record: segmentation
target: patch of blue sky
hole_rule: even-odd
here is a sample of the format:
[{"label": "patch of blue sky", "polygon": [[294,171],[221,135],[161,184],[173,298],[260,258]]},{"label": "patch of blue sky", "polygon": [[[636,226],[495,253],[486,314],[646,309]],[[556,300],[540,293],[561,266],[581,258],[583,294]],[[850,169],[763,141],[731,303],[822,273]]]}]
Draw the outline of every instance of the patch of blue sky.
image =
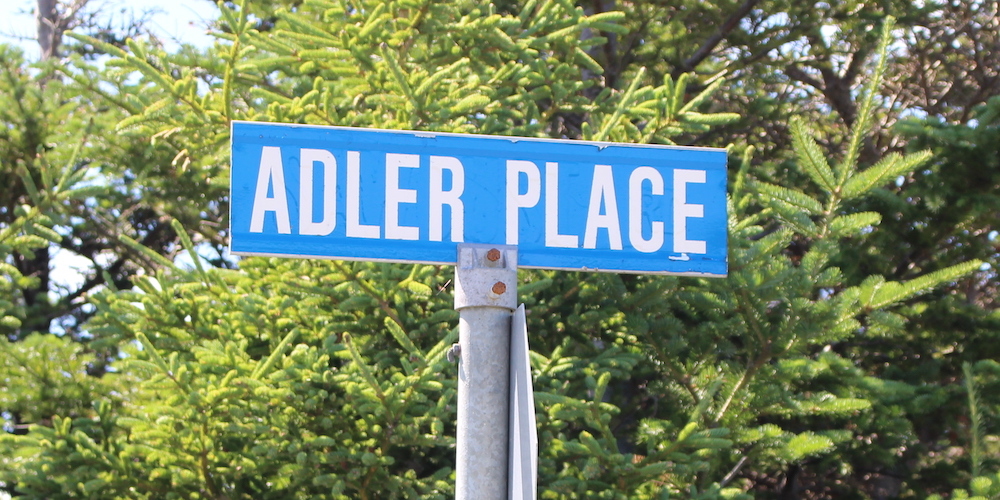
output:
[{"label": "patch of blue sky", "polygon": [[[217,6],[204,0],[175,0],[167,2],[156,0],[90,0],[87,7],[88,11],[97,13],[97,22],[104,23],[121,24],[122,20],[144,17],[144,13],[150,13],[144,27],[164,44],[164,48],[169,51],[175,50],[183,44],[190,44],[199,47],[211,46],[216,39],[209,35],[207,28],[218,16]],[[29,60],[35,60],[41,55],[35,39],[35,25],[34,12],[37,0],[4,0],[0,5],[0,43],[8,43],[20,46]]]}]

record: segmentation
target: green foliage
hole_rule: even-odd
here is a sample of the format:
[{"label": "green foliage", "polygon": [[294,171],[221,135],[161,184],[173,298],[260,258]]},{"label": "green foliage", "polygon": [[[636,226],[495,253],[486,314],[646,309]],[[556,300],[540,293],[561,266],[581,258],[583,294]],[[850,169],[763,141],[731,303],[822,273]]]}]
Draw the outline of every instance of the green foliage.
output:
[{"label": "green foliage", "polygon": [[[770,83],[738,93],[738,78],[750,78],[744,61],[726,55],[689,62],[677,44],[697,38],[684,20],[715,18],[719,5],[687,4],[664,23],[644,2],[628,12],[597,12],[563,1],[511,3],[307,0],[221,3],[217,45],[203,53],[190,48],[169,54],[154,43],[131,40],[124,49],[76,34],[77,42],[114,55],[103,72],[80,63],[50,87],[69,86],[114,109],[93,126],[111,138],[87,155],[110,159],[88,188],[75,162],[24,177],[24,193],[31,204],[0,228],[0,257],[45,248],[73,186],[109,213],[133,203],[144,207],[144,216],[99,226],[116,238],[108,244],[133,264],[126,280],[104,278],[109,287],[88,294],[95,312],[85,328],[88,345],[45,335],[5,344],[1,376],[15,381],[0,391],[0,408],[17,413],[18,432],[0,436],[0,481],[29,498],[445,498],[453,496],[455,372],[445,353],[456,337],[450,267],[247,258],[234,271],[200,256],[225,237],[229,124],[232,119],[669,144],[712,140],[715,131],[747,121],[718,101],[751,97]],[[872,155],[867,146],[876,139],[893,22],[865,5],[816,7],[769,2],[797,22],[835,17],[857,7],[867,18],[839,25],[830,47],[817,44],[820,25],[784,27],[751,13],[752,22],[735,24],[766,41],[732,41],[760,58],[814,28],[807,51],[831,59],[840,43],[866,47],[851,64],[857,74],[875,60],[856,99],[834,103],[847,128],[814,119],[815,107],[790,122],[788,141],[736,147],[729,204],[730,276],[725,280],[521,270],[519,288],[528,313],[539,428],[540,498],[749,498],[792,493],[804,483],[817,486],[813,496],[864,496],[860,474],[906,467],[919,419],[964,393],[891,372],[890,355],[872,347],[922,335],[921,314],[984,265],[961,244],[939,264],[892,272],[895,257],[886,244],[922,205],[892,186],[946,167],[957,135],[985,145],[995,127],[939,128],[940,143],[914,141],[916,153]],[[17,297],[34,277],[2,266],[1,324],[14,330],[30,314]],[[975,451],[973,495],[992,495],[991,448]],[[927,453],[911,471],[955,470]],[[619,45],[634,45],[634,58],[620,64],[609,59]],[[996,414],[995,391],[982,390],[983,413]],[[975,418],[975,442],[989,443],[986,420]],[[85,373],[107,361],[111,370],[98,379]],[[999,372],[982,363],[992,390]],[[997,114],[985,111],[980,122],[994,124]],[[765,108],[773,95],[757,95]],[[918,198],[933,200],[930,186]],[[715,32],[718,21],[699,25]]]},{"label": "green foliage", "polygon": [[[216,244],[220,252],[223,241],[216,226],[200,224],[203,218],[218,214],[219,200],[222,191],[205,190],[205,179],[178,171],[174,153],[154,144],[148,138],[124,133],[116,136],[114,125],[125,116],[121,104],[139,89],[125,79],[117,79],[73,55],[61,63],[52,59],[28,67],[18,49],[0,45],[0,101],[11,104],[0,109],[0,174],[6,183],[0,195],[0,226],[5,241],[24,230],[48,240],[43,244],[37,241],[31,247],[0,248],[3,262],[33,281],[18,284],[18,292],[3,296],[18,298],[23,313],[20,326],[11,331],[12,320],[8,320],[2,332],[20,339],[34,332],[63,332],[84,343],[90,339],[81,336],[81,325],[93,309],[85,305],[87,295],[105,286],[128,287],[129,277],[151,263],[139,259],[118,242],[117,235],[125,234],[164,255],[176,251],[175,233],[165,222],[168,213],[196,231],[199,243]],[[58,255],[62,261],[72,259],[81,272],[79,283],[62,278],[51,257]],[[17,220],[30,208],[36,210],[24,221]],[[100,358],[111,359],[115,353],[104,349]]]},{"label": "green foliage", "polygon": [[[986,444],[986,437],[984,415],[986,408],[981,402],[978,393],[975,366],[967,362],[962,364],[967,402],[968,416],[970,423],[968,448],[971,478],[968,484],[968,489],[958,488],[951,491],[948,498],[957,499],[980,499],[984,500],[1000,498],[1000,473],[983,472],[983,464],[985,457],[984,448]],[[995,363],[985,363],[980,366],[980,372],[991,373],[995,375],[997,367]],[[929,500],[941,500],[942,496],[938,494],[930,495]]]},{"label": "green foliage", "polygon": [[[996,111],[1000,104],[995,97],[972,113],[979,121],[967,123],[949,123],[936,118],[903,121],[896,127],[909,141],[909,149],[928,149],[934,156],[920,168],[874,191],[875,196],[862,201],[857,209],[878,211],[886,215],[880,227],[856,247],[843,249],[839,261],[846,275],[882,274],[889,279],[905,280],[970,260],[982,260],[985,264],[933,293],[927,301],[897,310],[896,327],[888,323],[870,343],[852,348],[850,353],[867,370],[919,387],[928,404],[911,406],[908,412],[915,436],[902,458],[917,464],[911,484],[914,491],[932,491],[944,494],[958,487],[968,488],[971,447],[964,444],[969,434],[966,391],[959,386],[965,361],[977,366],[996,360],[999,354],[994,348],[998,327],[995,302],[997,253],[994,239],[996,227],[996,142],[1000,135]],[[996,402],[991,389],[978,391],[980,401],[989,417]],[[984,473],[996,470],[995,449],[983,447]],[[988,417],[983,422],[988,444],[994,431]],[[941,455],[941,449],[956,452],[951,459]]]},{"label": "green foliage", "polygon": [[[6,414],[5,426],[21,432],[27,426],[26,422],[50,422],[56,414],[77,416],[87,414],[93,401],[107,396],[107,389],[100,379],[91,376],[90,369],[99,361],[85,347],[66,338],[38,334],[34,329],[48,323],[40,320],[60,307],[39,292],[40,283],[49,279],[31,267],[32,262],[48,262],[49,248],[64,243],[64,237],[59,230],[69,223],[69,207],[90,200],[105,189],[93,185],[93,170],[81,160],[92,130],[92,122],[81,120],[58,127],[40,122],[37,112],[68,113],[71,105],[52,106],[48,101],[59,96],[58,81],[44,88],[37,85],[22,67],[21,54],[13,48],[0,45],[0,93],[10,97],[13,104],[0,110],[0,120],[9,125],[0,134],[0,174],[10,181],[0,197],[0,295],[0,379],[5,381],[0,388],[0,406]],[[52,138],[49,134],[62,138],[60,145],[38,143]]]},{"label": "green foliage", "polygon": [[[955,489],[948,498],[954,499],[985,500],[1000,498],[1000,474],[987,476],[978,476],[970,482],[969,489]],[[943,496],[935,494],[928,497],[928,500],[942,500]]]},{"label": "green foliage", "polygon": [[0,340],[0,374],[5,383],[0,390],[0,405],[5,411],[18,415],[21,422],[50,422],[55,415],[72,416],[85,416],[91,411],[90,402],[108,396],[109,388],[103,380],[89,375],[88,368],[94,361],[94,356],[86,353],[83,346],[68,339],[48,335],[34,334],[19,342],[11,342],[6,339]]},{"label": "green foliage", "polygon": [[[107,377],[135,387],[125,398],[132,404],[110,414],[75,420],[61,420],[58,431],[44,430],[4,441],[23,453],[35,449],[36,458],[3,480],[17,479],[20,490],[36,496],[78,495],[90,498],[106,498],[132,491],[145,498],[185,498],[204,492],[236,498],[340,498],[441,497],[449,475],[448,456],[454,444],[445,427],[453,429],[454,413],[448,403],[454,396],[454,380],[440,381],[445,348],[451,344],[454,313],[449,308],[437,323],[409,321],[401,326],[408,338],[429,346],[418,358],[397,347],[388,350],[382,340],[390,335],[347,303],[360,288],[368,289],[374,302],[399,291],[370,286],[357,275],[372,272],[372,264],[247,262],[241,273],[174,269],[139,279],[135,290],[103,294],[97,303],[100,311],[92,325],[94,333],[121,338],[127,355]],[[76,483],[82,471],[65,462],[53,463],[64,449],[103,449],[102,453],[81,457],[95,481]],[[448,304],[414,300],[403,316],[423,317]],[[445,282],[437,268],[423,267],[411,277],[426,283]],[[383,353],[375,359],[361,359],[358,350]],[[90,432],[100,422],[103,434]]]}]

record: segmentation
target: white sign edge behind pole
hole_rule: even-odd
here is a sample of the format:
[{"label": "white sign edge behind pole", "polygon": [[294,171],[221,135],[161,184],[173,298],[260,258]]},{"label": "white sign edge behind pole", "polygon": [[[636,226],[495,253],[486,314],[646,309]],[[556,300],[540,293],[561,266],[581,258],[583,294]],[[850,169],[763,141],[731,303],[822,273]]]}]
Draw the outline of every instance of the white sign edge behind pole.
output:
[{"label": "white sign edge behind pole", "polygon": [[514,314],[511,322],[510,369],[510,448],[509,500],[536,500],[537,494],[538,444],[531,371],[524,304],[520,304]]}]

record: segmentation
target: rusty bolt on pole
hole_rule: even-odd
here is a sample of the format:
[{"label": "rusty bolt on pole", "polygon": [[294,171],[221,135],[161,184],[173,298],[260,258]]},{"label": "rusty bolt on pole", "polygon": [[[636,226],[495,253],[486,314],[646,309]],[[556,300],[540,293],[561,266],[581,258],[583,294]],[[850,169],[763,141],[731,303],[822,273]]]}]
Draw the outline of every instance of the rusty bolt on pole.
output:
[{"label": "rusty bolt on pole", "polygon": [[493,285],[491,290],[494,294],[501,295],[505,293],[507,287],[504,282],[498,281]]},{"label": "rusty bolt on pole", "polygon": [[[500,250],[493,248],[488,251],[486,256],[489,261],[494,262],[498,261],[501,256]],[[502,293],[501,291],[497,293]]]}]

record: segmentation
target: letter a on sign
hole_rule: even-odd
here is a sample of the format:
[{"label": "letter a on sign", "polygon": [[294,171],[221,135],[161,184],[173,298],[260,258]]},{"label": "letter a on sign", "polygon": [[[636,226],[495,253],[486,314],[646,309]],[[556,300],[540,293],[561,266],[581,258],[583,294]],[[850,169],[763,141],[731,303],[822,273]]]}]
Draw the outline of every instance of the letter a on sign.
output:
[{"label": "letter a on sign", "polygon": [[[250,233],[262,233],[264,229],[265,212],[274,212],[277,224],[277,233],[282,234],[291,234],[288,206],[280,148],[276,147],[263,147],[262,151],[254,198],[250,227]],[[272,190],[273,196],[267,196],[269,185]]]}]

